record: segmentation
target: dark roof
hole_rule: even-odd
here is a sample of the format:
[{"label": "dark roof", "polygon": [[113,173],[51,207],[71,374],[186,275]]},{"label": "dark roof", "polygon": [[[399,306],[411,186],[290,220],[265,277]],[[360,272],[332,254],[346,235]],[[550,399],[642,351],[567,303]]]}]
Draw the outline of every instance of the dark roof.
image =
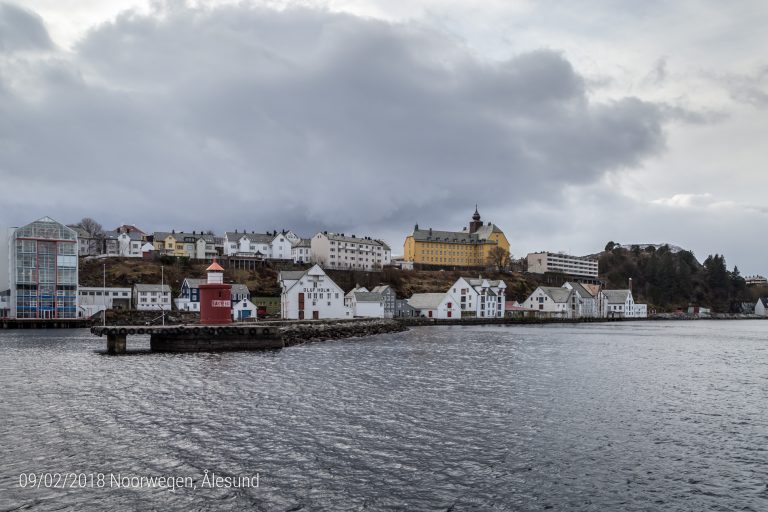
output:
[{"label": "dark roof", "polygon": [[607,303],[621,304],[625,303],[631,290],[626,289],[624,290],[603,290],[603,294],[605,295]]},{"label": "dark roof", "polygon": [[415,241],[426,242],[454,243],[459,244],[496,244],[496,241],[486,240],[475,233],[471,234],[466,231],[455,232],[449,231],[442,231],[426,229],[414,229],[412,235]]},{"label": "dark roof", "polygon": [[239,240],[245,236],[250,242],[268,244],[272,242],[276,236],[271,234],[261,233],[233,232],[226,232],[226,238],[230,241],[235,240]]},{"label": "dark roof", "polygon": [[594,295],[587,290],[581,283],[575,282],[568,282],[574,291],[578,293],[581,297],[586,298],[594,298]]},{"label": "dark roof", "polygon": [[134,286],[137,291],[146,292],[166,292],[170,293],[170,286],[166,284],[167,285],[153,284],[135,284]]},{"label": "dark roof", "polygon": [[355,292],[354,295],[355,300],[361,302],[379,302],[383,300],[383,296],[379,293],[371,292]]},{"label": "dark roof", "polygon": [[278,281],[289,280],[298,280],[302,278],[307,271],[280,271],[278,277]]},{"label": "dark roof", "polygon": [[197,232],[193,233],[183,232],[155,232],[153,235],[155,241],[165,240],[164,239],[170,236],[174,237],[178,241],[183,241],[188,238],[192,238],[196,241],[202,237],[206,242],[214,243],[214,235],[209,235]]}]

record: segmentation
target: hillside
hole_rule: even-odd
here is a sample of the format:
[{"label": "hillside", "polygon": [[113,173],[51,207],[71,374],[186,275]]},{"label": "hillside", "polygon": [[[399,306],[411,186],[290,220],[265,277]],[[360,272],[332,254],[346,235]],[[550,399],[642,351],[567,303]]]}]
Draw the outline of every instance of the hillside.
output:
[{"label": "hillside", "polygon": [[[106,286],[127,287],[137,283],[160,284],[162,271],[166,284],[170,285],[175,297],[184,278],[204,278],[208,263],[169,258],[162,261],[148,261],[132,258],[107,258],[80,262],[80,284],[84,286],[102,286],[104,271],[106,267]],[[328,270],[328,274],[346,293],[358,284],[370,288],[382,284],[392,285],[399,297],[409,297],[414,293],[439,292],[446,291],[461,275],[476,277],[479,272],[443,271],[404,271],[386,268],[383,272]],[[276,276],[280,270],[297,270],[309,267],[285,263],[266,262],[255,270],[225,270],[225,281],[245,284],[254,296],[279,296],[280,291]],[[535,277],[518,273],[505,273],[483,272],[481,276],[491,279],[503,279],[508,287],[507,300],[523,300],[540,284]]]},{"label": "hillside", "polygon": [[606,250],[598,255],[600,272],[608,288],[626,288],[631,277],[636,302],[647,302],[650,308],[662,311],[668,311],[694,304],[712,308],[718,312],[736,312],[740,302],[754,302],[756,290],[748,289],[737,268],[728,272],[724,256],[716,254],[707,257],[703,264],[699,262],[691,251],[664,245],[658,248],[653,245],[633,245],[628,249],[621,245],[610,242],[606,245]]}]

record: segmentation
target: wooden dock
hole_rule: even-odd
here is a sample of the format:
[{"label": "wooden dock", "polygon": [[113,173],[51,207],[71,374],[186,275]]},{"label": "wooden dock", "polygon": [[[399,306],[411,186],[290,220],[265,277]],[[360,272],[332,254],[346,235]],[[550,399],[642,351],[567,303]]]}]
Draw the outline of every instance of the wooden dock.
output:
[{"label": "wooden dock", "polygon": [[141,335],[150,335],[150,350],[158,352],[186,352],[271,349],[283,348],[284,344],[279,326],[250,323],[248,324],[234,324],[217,326],[197,325],[147,326],[95,326],[90,329],[93,334],[107,337],[107,351],[111,354],[125,354],[128,336]]}]

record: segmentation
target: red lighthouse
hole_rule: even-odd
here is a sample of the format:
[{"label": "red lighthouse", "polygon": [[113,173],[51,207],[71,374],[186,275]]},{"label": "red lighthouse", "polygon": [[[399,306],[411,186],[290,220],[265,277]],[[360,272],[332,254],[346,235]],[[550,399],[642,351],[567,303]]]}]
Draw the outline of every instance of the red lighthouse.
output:
[{"label": "red lighthouse", "polygon": [[200,320],[202,324],[228,324],[232,322],[231,305],[231,285],[223,283],[223,274],[224,270],[214,259],[213,263],[207,268],[208,275],[207,284],[199,285],[200,295]]}]

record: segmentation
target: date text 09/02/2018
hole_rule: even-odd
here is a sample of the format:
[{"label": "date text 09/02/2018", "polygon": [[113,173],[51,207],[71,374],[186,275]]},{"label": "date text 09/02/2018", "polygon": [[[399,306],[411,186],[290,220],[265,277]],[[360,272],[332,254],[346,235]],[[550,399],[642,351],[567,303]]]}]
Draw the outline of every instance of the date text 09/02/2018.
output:
[{"label": "date text 09/02/2018", "polygon": [[132,474],[128,475],[120,473],[76,473],[72,472],[56,473],[20,473],[19,478],[19,488],[48,488],[59,489],[82,488],[164,488],[174,491],[178,488],[259,488],[259,473],[248,476],[222,476],[206,469],[200,479],[194,479],[190,476],[148,476]]}]

